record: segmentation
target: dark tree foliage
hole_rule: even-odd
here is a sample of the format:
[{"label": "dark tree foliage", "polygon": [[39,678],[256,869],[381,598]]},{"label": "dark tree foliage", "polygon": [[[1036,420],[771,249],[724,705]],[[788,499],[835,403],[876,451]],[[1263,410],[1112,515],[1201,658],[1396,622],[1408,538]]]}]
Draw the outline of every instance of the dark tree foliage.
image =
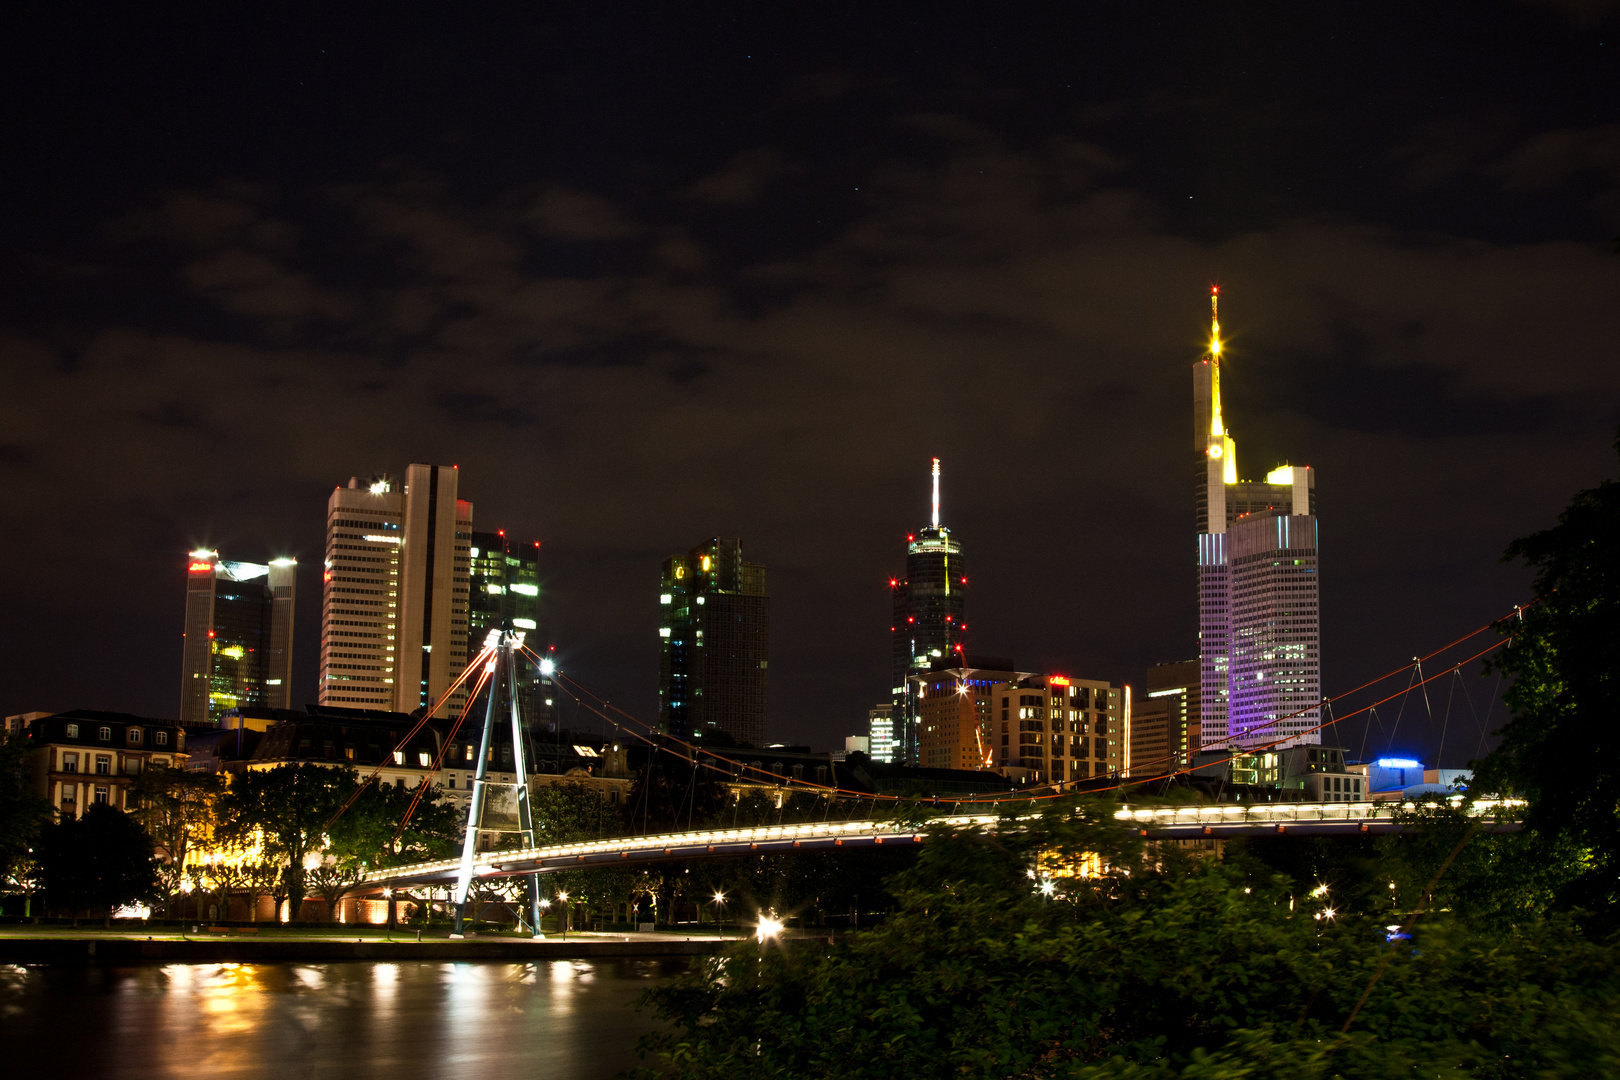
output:
[{"label": "dark tree foliage", "polygon": [[49,803],[35,794],[32,784],[28,749],[23,741],[0,731],[0,881],[8,880],[26,860],[40,833],[51,822],[53,811]]},{"label": "dark tree foliage", "polygon": [[283,868],[277,895],[286,897],[295,920],[307,893],[306,856],[322,849],[325,828],[357,784],[355,770],[309,765],[284,765],[268,770],[244,772],[234,777],[217,802],[218,837],[226,843],[247,847],[258,843],[268,857]]},{"label": "dark tree foliage", "polygon": [[1534,570],[1538,601],[1500,629],[1512,638],[1489,665],[1513,681],[1505,695],[1511,718],[1500,732],[1501,744],[1475,767],[1475,789],[1523,794],[1530,802],[1527,824],[1551,854],[1553,866],[1570,866],[1569,854],[1576,854],[1575,870],[1557,888],[1560,903],[1593,911],[1611,923],[1620,900],[1620,667],[1620,483],[1609,481],[1575,495],[1554,528],[1514,541],[1504,560],[1521,561]]},{"label": "dark tree foliage", "polygon": [[[899,907],[880,928],[848,936],[832,949],[749,943],[648,994],[649,1003],[670,1026],[643,1043],[673,1075],[690,1078],[1111,1077],[1160,1078],[1380,1078],[1394,1076],[1513,1078],[1615,1075],[1620,1066],[1620,1037],[1610,1019],[1620,1004],[1620,974],[1611,948],[1590,942],[1564,920],[1534,920],[1512,932],[1481,933],[1455,914],[1436,914],[1414,928],[1412,941],[1386,942],[1387,912],[1327,911],[1328,901],[1298,895],[1289,879],[1256,874],[1254,865],[1191,862],[1171,847],[1151,849],[1117,829],[1106,804],[1052,809],[1038,821],[1007,822],[990,836],[938,830],[912,866],[890,881]],[[1341,1032],[1376,970],[1381,976],[1347,1032]]]},{"label": "dark tree foliage", "polygon": [[175,916],[174,907],[184,876],[187,855],[193,847],[207,840],[215,824],[214,803],[223,786],[220,775],[162,766],[150,766],[143,772],[134,785],[131,814],[153,839],[159,859],[158,873],[163,901],[170,917]]},{"label": "dark tree foliage", "polygon": [[112,910],[125,905],[157,899],[160,891],[152,839],[130,815],[104,804],[94,804],[78,819],[65,819],[43,831],[39,845],[40,874],[49,905],[76,915],[83,911],[101,912],[109,921]]}]

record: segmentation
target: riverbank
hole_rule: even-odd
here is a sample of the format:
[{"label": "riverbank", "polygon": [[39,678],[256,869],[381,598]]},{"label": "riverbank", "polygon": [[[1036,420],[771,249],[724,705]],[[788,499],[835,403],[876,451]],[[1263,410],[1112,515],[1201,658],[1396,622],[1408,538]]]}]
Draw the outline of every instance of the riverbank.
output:
[{"label": "riverbank", "polygon": [[97,931],[21,933],[15,929],[0,933],[0,963],[29,964],[123,965],[147,963],[258,963],[372,961],[529,961],[579,959],[623,959],[700,956],[717,952],[736,938],[662,933],[580,934],[536,940],[498,934],[453,941],[441,935],[420,939],[404,933],[391,937],[358,935],[274,933],[260,936],[232,933],[215,935],[145,934]]}]

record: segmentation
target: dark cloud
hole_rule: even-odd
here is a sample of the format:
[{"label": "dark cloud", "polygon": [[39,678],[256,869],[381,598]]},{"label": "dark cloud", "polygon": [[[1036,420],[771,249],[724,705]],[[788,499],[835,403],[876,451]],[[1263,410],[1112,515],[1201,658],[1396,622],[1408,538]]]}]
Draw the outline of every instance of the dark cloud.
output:
[{"label": "dark cloud", "polygon": [[787,173],[790,169],[780,153],[773,148],[763,147],[738,153],[720,170],[701,179],[688,186],[680,193],[683,197],[699,202],[718,205],[738,205],[756,202],[771,182]]}]

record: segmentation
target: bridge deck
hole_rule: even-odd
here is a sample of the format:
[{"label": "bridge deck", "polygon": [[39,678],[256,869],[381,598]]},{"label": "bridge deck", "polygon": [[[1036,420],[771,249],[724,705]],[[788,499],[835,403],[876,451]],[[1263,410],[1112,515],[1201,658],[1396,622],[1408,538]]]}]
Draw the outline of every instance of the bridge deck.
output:
[{"label": "bridge deck", "polygon": [[[608,838],[602,840],[478,853],[473,870],[478,878],[515,876],[609,865],[677,859],[729,857],[787,851],[823,851],[891,844],[923,843],[927,835],[915,824],[864,820],[797,824]],[[1397,833],[1408,827],[1398,818],[1418,807],[1412,803],[1314,803],[1216,804],[1175,807],[1121,807],[1114,816],[1123,825],[1154,839],[1226,838],[1274,834],[1316,835]],[[355,894],[378,893],[384,888],[445,886],[454,881],[461,862],[457,859],[389,868],[366,875]],[[1479,800],[1467,808],[1493,832],[1515,831],[1523,803],[1516,800]],[[999,823],[999,816],[984,814],[932,818],[929,823],[986,829]]]}]

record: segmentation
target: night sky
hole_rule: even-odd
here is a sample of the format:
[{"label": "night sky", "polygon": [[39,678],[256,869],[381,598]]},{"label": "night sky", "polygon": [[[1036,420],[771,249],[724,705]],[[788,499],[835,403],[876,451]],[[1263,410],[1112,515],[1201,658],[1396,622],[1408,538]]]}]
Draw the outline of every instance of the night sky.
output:
[{"label": "night sky", "polygon": [[[418,462],[457,464],[479,527],[544,541],[545,631],[567,673],[641,717],[655,717],[658,563],[713,535],[735,535],[770,570],[772,738],[836,747],[889,690],[889,576],[903,570],[905,533],[927,522],[929,457],[945,461],[945,516],[970,560],[969,651],[1014,656],[1022,667],[1139,683],[1147,663],[1194,657],[1191,365],[1203,348],[1210,283],[1221,285],[1227,412],[1246,479],[1285,461],[1317,468],[1322,540],[1324,690],[1333,693],[1427,651],[1529,598],[1529,574],[1497,561],[1510,539],[1551,524],[1572,493],[1613,474],[1620,368],[1620,10],[1606,2],[1271,4],[959,4],[515,4],[503,15],[237,5],[12,4],[0,20],[0,374],[0,708],[177,713],[186,550],[201,544],[250,562],[288,553],[301,559],[295,699],[314,700],[325,501],[334,484]],[[1409,709],[1390,750],[1432,755],[1439,727]],[[1470,757],[1478,734],[1448,740],[1445,765]],[[1384,751],[1349,724],[1340,744]]]}]

